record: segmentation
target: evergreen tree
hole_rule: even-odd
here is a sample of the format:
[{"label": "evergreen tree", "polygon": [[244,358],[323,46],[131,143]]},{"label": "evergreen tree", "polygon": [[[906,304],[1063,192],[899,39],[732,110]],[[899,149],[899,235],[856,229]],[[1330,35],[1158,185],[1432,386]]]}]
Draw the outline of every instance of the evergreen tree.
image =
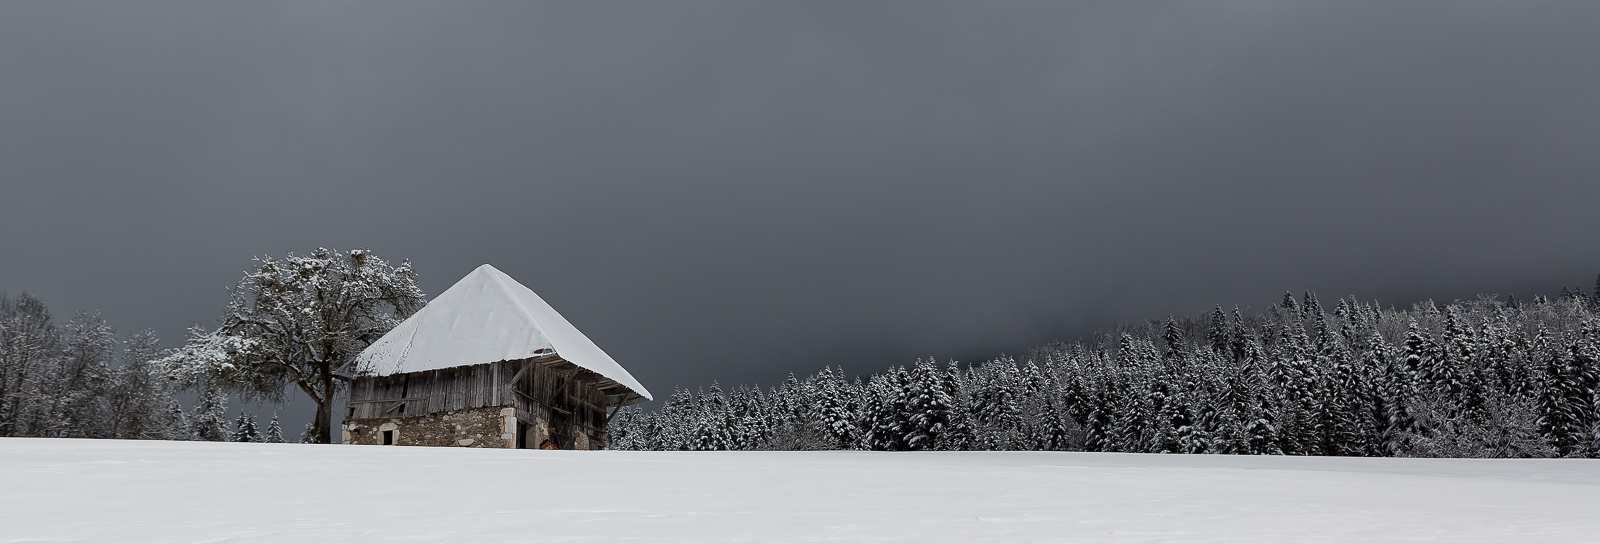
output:
[{"label": "evergreen tree", "polygon": [[1207,331],[1207,340],[1212,350],[1220,354],[1228,353],[1229,347],[1229,341],[1231,334],[1227,318],[1220,305],[1214,308],[1210,318],[1209,327]]},{"label": "evergreen tree", "polygon": [[195,440],[208,441],[226,441],[230,439],[226,414],[226,395],[216,388],[207,388],[201,393],[190,419],[191,433]]},{"label": "evergreen tree", "polygon": [[1590,333],[1576,339],[1568,349],[1553,352],[1547,356],[1544,366],[1544,382],[1538,402],[1538,423],[1541,432],[1561,456],[1585,456],[1593,452],[1595,401],[1594,390],[1596,379],[1595,350],[1587,340],[1593,337]]},{"label": "evergreen tree", "polygon": [[867,430],[864,439],[866,448],[881,451],[903,451],[908,448],[905,440],[908,434],[906,394],[910,380],[909,375],[903,367],[891,367],[885,374],[872,376],[868,382],[867,403],[862,412],[864,417],[863,427]]},{"label": "evergreen tree", "polygon": [[1163,359],[1173,359],[1178,357],[1184,348],[1183,343],[1183,332],[1172,316],[1169,316],[1163,328],[1162,340],[1165,348]]},{"label": "evergreen tree", "polygon": [[174,399],[169,399],[167,410],[167,414],[165,438],[169,440],[191,440],[195,439],[192,428],[178,401]]},{"label": "evergreen tree", "polygon": [[1302,313],[1301,316],[1302,320],[1309,318],[1315,317],[1319,319],[1323,313],[1323,309],[1315,294],[1308,290],[1304,292],[1303,301],[1301,308]]},{"label": "evergreen tree", "polygon": [[953,419],[954,401],[949,395],[944,382],[944,377],[931,358],[925,361],[920,359],[914,364],[913,371],[907,384],[905,407],[905,419],[906,423],[904,443],[907,450],[932,450],[939,439],[949,428]]},{"label": "evergreen tree", "polygon": [[283,443],[285,442],[279,420],[278,415],[274,414],[269,424],[263,441],[269,443]]},{"label": "evergreen tree", "polygon": [[972,448],[974,440],[974,423],[969,404],[966,400],[964,375],[960,367],[955,361],[951,361],[942,377],[942,384],[946,394],[951,400],[950,422],[945,431],[937,437],[934,449],[945,451],[964,451]]},{"label": "evergreen tree", "polygon": [[258,425],[253,415],[244,411],[240,411],[239,415],[234,424],[234,429],[230,436],[230,441],[237,442],[262,442],[262,436],[259,430]]},{"label": "evergreen tree", "polygon": [[858,436],[857,392],[843,379],[842,367],[837,374],[831,369],[825,367],[816,379],[818,398],[818,412],[821,424],[839,447],[847,447],[857,442]]},{"label": "evergreen tree", "polygon": [[1590,299],[1590,308],[1591,312],[1600,312],[1600,275],[1597,275],[1594,291],[1593,290]]},{"label": "evergreen tree", "polygon": [[730,449],[732,442],[729,422],[730,416],[727,402],[718,383],[713,381],[710,394],[703,391],[699,394],[699,412],[696,416],[693,443],[691,449],[701,451],[716,451]]},{"label": "evergreen tree", "polygon": [[662,423],[661,436],[657,439],[660,449],[670,451],[691,449],[693,442],[692,438],[695,424],[699,416],[699,411],[692,394],[688,390],[675,388],[673,393],[660,412]]}]

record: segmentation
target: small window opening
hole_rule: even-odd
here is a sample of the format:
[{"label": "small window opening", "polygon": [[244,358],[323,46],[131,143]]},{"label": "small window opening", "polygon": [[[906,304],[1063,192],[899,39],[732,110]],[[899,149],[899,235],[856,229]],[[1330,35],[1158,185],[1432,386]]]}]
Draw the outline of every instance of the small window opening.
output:
[{"label": "small window opening", "polygon": [[394,430],[387,430],[382,432],[383,438],[383,445],[394,445]]}]

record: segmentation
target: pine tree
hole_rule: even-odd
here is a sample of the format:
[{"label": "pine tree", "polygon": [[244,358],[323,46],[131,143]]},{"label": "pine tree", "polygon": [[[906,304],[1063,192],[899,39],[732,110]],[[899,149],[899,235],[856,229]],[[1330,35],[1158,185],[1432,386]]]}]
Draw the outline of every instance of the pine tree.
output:
[{"label": "pine tree", "polygon": [[1228,353],[1231,334],[1226,315],[1219,304],[1214,309],[1210,317],[1209,327],[1207,331],[1207,339],[1212,350],[1220,354]]},{"label": "pine tree", "polygon": [[1595,387],[1600,378],[1597,374],[1596,348],[1593,344],[1593,330],[1588,326],[1583,334],[1566,349],[1554,353],[1546,359],[1543,385],[1538,403],[1540,431],[1562,456],[1586,456],[1592,453],[1595,440]]},{"label": "pine tree", "polygon": [[658,440],[660,450],[673,451],[691,450],[694,427],[700,413],[692,393],[685,389],[675,388],[673,393],[661,409],[662,429]]},{"label": "pine tree", "polygon": [[1591,295],[1589,303],[1591,312],[1600,312],[1600,275],[1597,275],[1594,290]]},{"label": "pine tree", "polygon": [[285,442],[280,424],[278,415],[274,414],[270,422],[265,435],[264,442],[271,443],[281,443]]},{"label": "pine tree", "polygon": [[1255,341],[1256,335],[1246,323],[1238,306],[1234,306],[1232,313],[1232,334],[1230,340],[1231,355],[1234,360],[1240,360],[1245,357],[1246,345]]},{"label": "pine tree", "polygon": [[964,392],[966,380],[959,364],[952,359],[942,377],[942,384],[946,394],[951,400],[951,416],[949,425],[944,433],[940,434],[935,443],[935,449],[945,451],[964,451],[971,448],[974,438],[974,424],[969,406]]},{"label": "pine tree", "polygon": [[[1380,441],[1380,448],[1384,455],[1398,456],[1405,451],[1407,437],[1415,430],[1415,419],[1412,408],[1417,392],[1417,370],[1422,364],[1425,343],[1416,330],[1414,321],[1408,333],[1407,340],[1398,358],[1387,358],[1382,396],[1383,421],[1384,425]],[[1378,347],[1384,342],[1375,331],[1371,343]],[[1373,349],[1375,355],[1381,350]]]},{"label": "pine tree", "polygon": [[169,399],[167,410],[167,414],[165,438],[169,440],[191,440],[195,439],[192,428],[178,401],[174,399]]},{"label": "pine tree", "polygon": [[843,372],[842,367],[836,375],[832,369],[825,367],[816,379],[818,398],[818,412],[822,426],[834,440],[839,447],[849,447],[858,441],[858,419],[856,401],[857,394],[842,378]]},{"label": "pine tree", "polygon": [[234,429],[230,436],[230,441],[237,442],[262,442],[262,436],[259,430],[258,425],[253,415],[244,411],[240,411],[239,417],[235,420]]},{"label": "pine tree", "polygon": [[1170,314],[1163,328],[1162,340],[1166,350],[1163,356],[1164,359],[1173,359],[1178,357],[1182,353],[1184,333]]},{"label": "pine tree", "polygon": [[226,415],[226,396],[220,390],[213,388],[207,388],[201,394],[190,419],[191,432],[195,440],[208,441],[227,441],[230,435]]},{"label": "pine tree", "polygon": [[917,359],[907,385],[905,408],[906,427],[903,431],[905,448],[909,450],[931,450],[950,426],[954,409],[954,401],[946,391],[943,376],[930,357],[927,361]]},{"label": "pine tree", "polygon": [[307,422],[298,440],[299,443],[306,444],[317,443],[316,428],[314,422]]},{"label": "pine tree", "polygon": [[862,412],[865,431],[864,439],[866,448],[879,451],[904,451],[907,447],[905,440],[908,430],[906,403],[906,394],[910,380],[908,374],[903,367],[891,367],[885,374],[872,376],[868,382],[867,402]]},{"label": "pine tree", "polygon": [[1322,316],[1323,310],[1315,294],[1308,290],[1304,292],[1303,301],[1301,308],[1301,318],[1304,319],[1316,316]]},{"label": "pine tree", "polygon": [[1309,342],[1298,318],[1292,318],[1279,332],[1278,349],[1271,357],[1267,370],[1267,374],[1276,393],[1273,404],[1278,410],[1276,416],[1278,437],[1282,440],[1282,450],[1288,454],[1316,454],[1315,445],[1319,443],[1314,422],[1315,406],[1314,376],[1309,359]]},{"label": "pine tree", "polygon": [[714,380],[709,394],[701,392],[699,405],[700,411],[696,418],[695,435],[692,449],[700,451],[718,451],[731,449],[732,443],[730,417],[728,403],[718,383]]}]

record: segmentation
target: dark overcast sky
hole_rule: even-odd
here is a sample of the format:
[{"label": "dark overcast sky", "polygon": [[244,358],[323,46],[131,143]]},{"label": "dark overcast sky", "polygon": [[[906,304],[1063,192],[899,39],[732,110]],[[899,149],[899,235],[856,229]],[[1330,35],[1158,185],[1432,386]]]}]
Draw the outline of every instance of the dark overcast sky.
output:
[{"label": "dark overcast sky", "polygon": [[60,315],[97,308],[121,331],[152,327],[172,346],[190,323],[213,325],[251,256],[365,247],[390,260],[412,259],[430,296],[487,262],[533,288],[662,398],[677,384],[772,382],[834,363],[863,374],[924,356],[973,361],[1110,326],[1236,304],[1260,308],[1294,289],[1396,303],[1590,287],[1600,267],[1600,3],[1475,2],[1050,2],[406,3],[390,2],[6,2],[0,5],[0,290],[38,295]]}]

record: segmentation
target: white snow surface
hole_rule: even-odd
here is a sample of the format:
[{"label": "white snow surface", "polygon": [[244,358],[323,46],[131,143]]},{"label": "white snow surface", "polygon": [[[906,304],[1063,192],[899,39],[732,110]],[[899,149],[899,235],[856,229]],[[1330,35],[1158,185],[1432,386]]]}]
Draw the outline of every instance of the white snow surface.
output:
[{"label": "white snow surface", "polygon": [[471,272],[357,356],[357,368],[380,375],[414,372],[549,355],[552,351],[567,361],[611,379],[650,400],[652,395],[623,368],[533,291],[492,266],[485,263]]},{"label": "white snow surface", "polygon": [[0,542],[813,542],[1594,542],[1600,538],[1600,464],[1591,460],[1453,460],[1210,456],[1033,452],[598,452],[363,446],[0,438]]}]

